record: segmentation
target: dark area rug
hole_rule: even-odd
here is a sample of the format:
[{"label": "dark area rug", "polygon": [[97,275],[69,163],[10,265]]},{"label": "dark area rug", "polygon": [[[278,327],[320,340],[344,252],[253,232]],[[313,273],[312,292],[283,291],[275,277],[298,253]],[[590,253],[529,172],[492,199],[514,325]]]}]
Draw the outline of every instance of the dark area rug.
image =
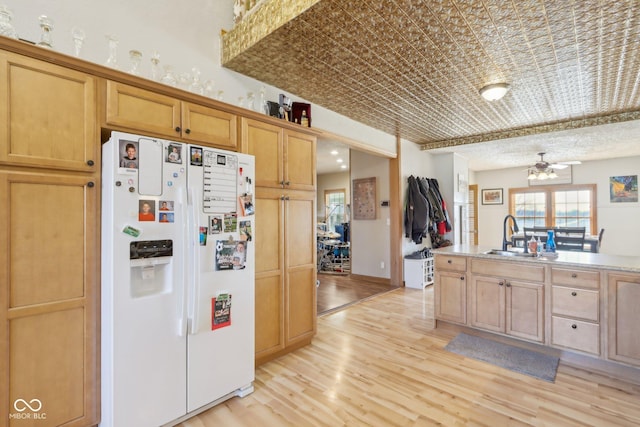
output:
[{"label": "dark area rug", "polygon": [[445,346],[445,350],[471,358],[483,361],[520,373],[550,382],[554,382],[559,361],[557,357],[547,355],[533,351],[462,333],[460,333]]}]

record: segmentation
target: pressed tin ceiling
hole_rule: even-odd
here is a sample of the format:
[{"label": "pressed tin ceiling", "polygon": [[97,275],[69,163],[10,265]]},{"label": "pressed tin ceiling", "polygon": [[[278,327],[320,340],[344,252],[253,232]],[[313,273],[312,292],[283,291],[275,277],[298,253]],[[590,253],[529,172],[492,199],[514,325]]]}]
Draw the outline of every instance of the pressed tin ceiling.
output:
[{"label": "pressed tin ceiling", "polygon": [[[383,0],[351,1],[329,0],[264,0],[256,9],[223,38],[223,66],[262,81],[372,127],[417,143],[428,149],[640,119],[640,2],[636,0],[558,0],[554,1],[456,0]],[[485,101],[477,92],[483,85],[506,81],[512,88],[501,101]]]}]

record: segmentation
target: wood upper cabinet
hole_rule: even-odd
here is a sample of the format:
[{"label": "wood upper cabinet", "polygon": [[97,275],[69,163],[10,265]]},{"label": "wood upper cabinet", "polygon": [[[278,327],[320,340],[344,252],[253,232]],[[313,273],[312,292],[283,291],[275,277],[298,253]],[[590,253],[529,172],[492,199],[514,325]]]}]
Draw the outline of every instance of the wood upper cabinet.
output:
[{"label": "wood upper cabinet", "polygon": [[608,273],[608,350],[607,355],[609,359],[634,365],[640,367],[640,334],[638,330],[640,323],[640,311],[637,304],[640,300],[640,274]]},{"label": "wood upper cabinet", "polygon": [[281,128],[278,126],[250,119],[242,118],[242,142],[241,151],[256,156],[256,186],[295,190],[316,191],[316,136]]},{"label": "wood upper cabinet", "polygon": [[4,378],[0,383],[0,416],[11,426],[18,426],[27,421],[19,419],[9,419],[9,415],[16,412],[13,405],[19,399],[39,399],[47,419],[28,425],[47,425],[90,426],[98,423],[99,403],[98,333],[99,227],[99,197],[100,182],[92,176],[42,170],[29,171],[7,170],[0,169],[0,369]]},{"label": "wood upper cabinet", "polygon": [[[471,259],[471,268],[469,306],[470,318],[469,322],[471,326],[538,342],[544,342],[544,266],[530,266],[477,259]],[[532,280],[530,281],[520,280],[520,278]]]},{"label": "wood upper cabinet", "polygon": [[113,81],[106,81],[106,107],[104,120],[107,127],[116,128],[136,133],[147,133],[171,139],[179,138],[187,142],[198,143],[231,150],[237,149],[237,116],[229,113],[204,106],[184,101],[168,96]]},{"label": "wood upper cabinet", "polygon": [[97,170],[99,165],[96,102],[96,80],[89,75],[52,64],[8,52],[0,52],[0,83],[3,87],[0,91],[0,164],[33,166],[91,172]]}]

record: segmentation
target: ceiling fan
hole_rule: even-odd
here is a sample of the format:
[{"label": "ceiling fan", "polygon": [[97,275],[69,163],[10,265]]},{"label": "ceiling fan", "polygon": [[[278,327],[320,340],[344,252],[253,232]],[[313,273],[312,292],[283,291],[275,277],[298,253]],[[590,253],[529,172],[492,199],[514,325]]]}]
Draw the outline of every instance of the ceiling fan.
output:
[{"label": "ceiling fan", "polygon": [[538,179],[540,180],[557,178],[557,174],[555,172],[556,168],[557,170],[564,169],[571,165],[581,164],[581,162],[576,160],[572,161],[561,162],[555,163],[550,163],[544,160],[544,155],[547,153],[541,152],[537,154],[540,156],[540,160],[533,165],[528,168],[528,179],[531,180]]}]

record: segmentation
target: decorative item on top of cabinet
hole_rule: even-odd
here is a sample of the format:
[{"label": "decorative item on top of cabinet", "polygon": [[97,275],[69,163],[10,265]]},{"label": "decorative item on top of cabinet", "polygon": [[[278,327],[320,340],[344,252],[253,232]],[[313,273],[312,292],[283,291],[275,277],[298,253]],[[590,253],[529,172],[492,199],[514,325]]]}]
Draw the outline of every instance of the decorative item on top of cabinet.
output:
[{"label": "decorative item on top of cabinet", "polygon": [[106,127],[140,133],[148,133],[174,139],[179,138],[188,142],[195,142],[221,148],[233,150],[237,149],[237,116],[229,113],[142,89],[112,81],[106,81],[106,117],[104,118]]},{"label": "decorative item on top of cabinet", "polygon": [[638,310],[638,301],[640,301],[640,274],[607,273],[608,295],[608,317],[607,321],[608,329],[608,345],[607,358],[613,360],[640,367],[640,334],[637,329],[640,324],[640,310]]},{"label": "decorative item on top of cabinet", "polygon": [[467,285],[466,280],[467,258],[457,256],[441,255],[435,254],[435,283],[434,287],[435,305],[435,316],[437,320],[441,320],[464,324],[467,322],[466,309],[467,300],[466,289]]},{"label": "decorative item on top of cabinet", "polygon": [[0,51],[0,80],[6,90],[0,90],[0,164],[20,165],[89,172],[96,171],[99,164],[98,149],[96,142],[99,138],[96,121],[96,82],[94,78],[86,74],[24,56]]}]

